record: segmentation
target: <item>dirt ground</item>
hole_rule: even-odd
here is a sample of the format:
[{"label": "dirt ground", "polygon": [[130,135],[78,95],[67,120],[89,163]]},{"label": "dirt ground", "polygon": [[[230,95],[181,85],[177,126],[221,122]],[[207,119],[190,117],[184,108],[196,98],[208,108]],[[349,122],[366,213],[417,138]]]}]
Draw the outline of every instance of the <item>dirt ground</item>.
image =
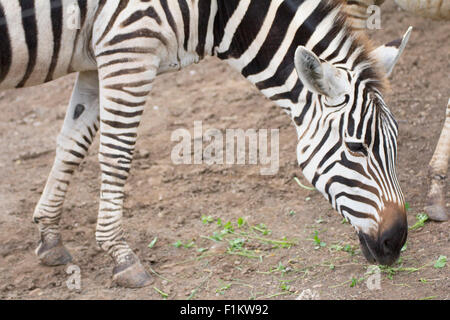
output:
[{"label": "dirt ground", "polygon": [[[371,291],[365,282],[374,274],[367,274],[369,266],[361,253],[356,234],[317,192],[300,188],[292,178],[296,176],[306,183],[296,165],[296,133],[288,117],[237,73],[216,59],[208,59],[202,63],[177,73],[158,77],[141,126],[136,159],[128,184],[124,224],[129,242],[154,278],[153,286],[135,290],[118,288],[111,284],[112,263],[109,257],[97,249],[94,236],[99,192],[98,140],[91,149],[89,155],[75,176],[67,198],[62,224],[63,238],[81,272],[81,290],[68,290],[66,267],[49,268],[39,264],[34,252],[38,239],[38,231],[31,219],[53,161],[56,136],[62,124],[75,76],[70,76],[43,86],[0,93],[0,299],[293,299],[310,294],[317,299],[450,299],[450,277],[448,264],[441,269],[433,266],[440,256],[450,257],[449,223],[426,223],[424,227],[409,232],[407,246],[398,263],[391,268],[381,268],[380,287]],[[401,37],[409,25],[415,26],[409,45],[392,77],[392,90],[384,95],[400,124],[399,151],[399,171],[400,181],[409,204],[408,221],[410,226],[415,224],[417,214],[423,212],[428,184],[426,177],[427,167],[443,124],[445,108],[450,92],[450,24],[430,21],[398,11],[390,1],[383,7],[382,30],[370,32],[374,41],[379,44]],[[260,166],[250,165],[173,165],[170,156],[175,142],[171,142],[171,133],[180,127],[193,131],[194,121],[203,121],[203,128],[280,129],[280,170],[276,176],[259,175]],[[231,231],[229,221],[235,233],[220,234],[222,230]]]}]

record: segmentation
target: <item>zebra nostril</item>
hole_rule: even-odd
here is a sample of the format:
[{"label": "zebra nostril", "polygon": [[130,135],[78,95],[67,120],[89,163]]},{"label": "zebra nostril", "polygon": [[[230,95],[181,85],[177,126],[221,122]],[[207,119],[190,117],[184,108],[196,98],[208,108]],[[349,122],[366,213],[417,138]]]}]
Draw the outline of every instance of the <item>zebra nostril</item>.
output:
[{"label": "zebra nostril", "polygon": [[384,252],[389,252],[391,251],[390,244],[391,243],[389,239],[387,239],[382,242]]},{"label": "zebra nostril", "polygon": [[388,232],[383,236],[382,235],[381,240],[380,242],[381,248],[384,253],[389,255],[390,254],[395,253],[400,250],[403,245],[404,241],[404,237],[403,237],[401,232]]}]

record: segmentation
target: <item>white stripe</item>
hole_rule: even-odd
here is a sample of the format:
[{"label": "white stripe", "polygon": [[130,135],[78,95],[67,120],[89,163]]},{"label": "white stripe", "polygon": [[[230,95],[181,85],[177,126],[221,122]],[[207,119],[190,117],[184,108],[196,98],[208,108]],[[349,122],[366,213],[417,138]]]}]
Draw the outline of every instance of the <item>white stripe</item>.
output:
[{"label": "white stripe", "polygon": [[240,72],[245,67],[256,57],[268,35],[272,27],[277,11],[283,0],[276,0],[272,1],[265,19],[263,24],[258,34],[252,43],[246,51],[237,59],[229,59],[229,64]]},{"label": "white stripe", "polygon": [[318,57],[323,58],[327,57],[330,55],[335,51],[341,42],[346,33],[344,28],[338,34],[331,42],[328,46],[326,50],[322,52],[322,54]]},{"label": "white stripe", "polygon": [[32,73],[26,84],[28,86],[40,84],[44,82],[51,64],[51,59],[53,52],[53,36],[51,32],[48,31],[52,29],[51,22],[51,10],[49,1],[35,1],[36,9],[36,17],[38,40],[36,64]]},{"label": "white stripe", "polygon": [[222,53],[227,51],[230,46],[235,33],[242,20],[245,15],[250,4],[251,0],[241,0],[233,15],[229,20],[226,26],[224,31],[224,35],[221,43],[218,49],[218,53]]},{"label": "white stripe", "polygon": [[287,80],[285,84],[278,87],[274,87],[266,89],[261,90],[261,93],[265,95],[265,96],[269,98],[277,94],[292,91],[292,90],[299,79],[296,70],[293,70],[293,71]]},{"label": "white stripe", "polygon": [[212,51],[214,44],[214,24],[215,18],[217,14],[218,8],[217,2],[216,1],[212,1],[211,6],[210,17],[209,17],[207,33],[205,47],[205,54],[210,55],[212,55]]},{"label": "white stripe", "polygon": [[[346,57],[348,52],[349,52],[350,48],[354,41],[353,37],[350,34],[346,40],[341,49],[336,57],[328,61],[329,63],[333,64],[342,60]],[[346,63],[345,65],[347,65]]]},{"label": "white stripe", "polygon": [[334,25],[335,21],[336,18],[341,9],[342,8],[338,7],[328,14],[325,19],[323,19],[315,29],[312,35],[305,46],[307,48],[311,49],[324,38]]},{"label": "white stripe", "polygon": [[186,1],[187,5],[188,3],[190,18],[190,33],[188,45],[188,51],[191,52],[195,52],[197,48],[199,40],[198,33],[198,25],[199,19],[194,19],[191,17],[198,17],[199,15],[199,10],[197,5],[193,5],[192,2],[194,1]]}]

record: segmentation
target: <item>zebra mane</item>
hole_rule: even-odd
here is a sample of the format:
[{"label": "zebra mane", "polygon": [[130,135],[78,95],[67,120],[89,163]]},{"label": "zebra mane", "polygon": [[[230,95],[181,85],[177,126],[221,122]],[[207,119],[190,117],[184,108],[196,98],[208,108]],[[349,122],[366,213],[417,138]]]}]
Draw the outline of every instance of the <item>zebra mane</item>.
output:
[{"label": "zebra mane", "polygon": [[338,8],[339,12],[336,18],[334,28],[337,34],[340,30],[344,29],[347,37],[351,37],[353,41],[349,52],[359,51],[358,57],[354,60],[353,69],[358,68],[360,69],[359,78],[362,81],[367,81],[367,86],[370,88],[381,92],[389,88],[389,83],[386,72],[382,69],[374,58],[372,58],[371,53],[375,48],[372,42],[365,33],[355,27],[352,23],[346,8],[348,5],[346,0],[323,0],[324,6],[324,10],[333,10]]}]

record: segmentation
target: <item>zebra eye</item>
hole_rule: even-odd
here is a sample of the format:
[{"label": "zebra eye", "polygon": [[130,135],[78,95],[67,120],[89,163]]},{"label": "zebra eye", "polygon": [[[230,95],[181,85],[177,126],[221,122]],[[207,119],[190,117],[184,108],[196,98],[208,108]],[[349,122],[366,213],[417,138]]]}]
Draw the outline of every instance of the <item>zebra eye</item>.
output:
[{"label": "zebra eye", "polygon": [[367,150],[365,146],[362,142],[346,142],[345,144],[349,151],[355,154],[362,155],[366,155],[367,157]]}]

